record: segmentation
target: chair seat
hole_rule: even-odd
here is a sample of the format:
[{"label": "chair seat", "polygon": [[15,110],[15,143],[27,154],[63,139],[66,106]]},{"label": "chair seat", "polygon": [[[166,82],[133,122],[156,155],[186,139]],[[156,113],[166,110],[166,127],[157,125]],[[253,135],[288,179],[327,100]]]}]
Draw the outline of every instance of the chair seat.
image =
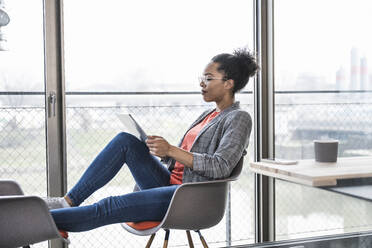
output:
[{"label": "chair seat", "polygon": [[153,228],[157,226],[162,222],[159,221],[144,221],[140,222],[126,222],[126,224],[134,229],[139,230],[145,230]]}]

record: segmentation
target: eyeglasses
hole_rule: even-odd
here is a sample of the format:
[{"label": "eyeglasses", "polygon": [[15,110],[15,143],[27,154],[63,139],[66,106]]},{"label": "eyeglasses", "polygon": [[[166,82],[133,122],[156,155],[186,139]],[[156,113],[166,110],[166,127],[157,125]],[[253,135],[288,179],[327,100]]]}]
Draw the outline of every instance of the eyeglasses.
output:
[{"label": "eyeglasses", "polygon": [[205,82],[203,83],[208,84],[210,81],[215,80],[221,80],[225,81],[228,79],[224,78],[215,78],[208,76],[207,76],[203,75],[205,76],[200,76],[199,79],[199,83]]}]

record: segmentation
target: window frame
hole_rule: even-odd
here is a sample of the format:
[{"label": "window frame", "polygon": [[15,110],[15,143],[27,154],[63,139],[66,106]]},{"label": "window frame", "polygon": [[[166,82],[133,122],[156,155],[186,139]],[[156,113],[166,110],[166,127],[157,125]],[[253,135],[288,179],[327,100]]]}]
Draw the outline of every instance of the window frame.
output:
[{"label": "window frame", "polygon": [[[274,0],[255,0],[254,15],[255,20],[254,24],[255,46],[255,50],[259,58],[257,58],[260,68],[255,81],[254,92],[255,104],[254,102],[255,120],[255,161],[259,161],[264,158],[275,158],[275,143],[274,139],[275,135],[274,96],[274,24],[273,20]],[[255,242],[260,243],[264,242],[275,241],[275,179],[263,175],[255,174]]]}]

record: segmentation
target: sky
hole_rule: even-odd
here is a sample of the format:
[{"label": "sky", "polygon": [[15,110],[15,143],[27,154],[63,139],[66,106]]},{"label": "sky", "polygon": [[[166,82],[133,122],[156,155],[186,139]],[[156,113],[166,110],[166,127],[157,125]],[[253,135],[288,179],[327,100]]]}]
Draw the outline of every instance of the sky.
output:
[{"label": "sky", "polygon": [[[66,59],[70,64],[66,66],[71,73],[77,72],[67,77],[72,81],[76,81],[75,75],[82,72],[88,74],[93,70],[104,70],[108,73],[98,73],[86,78],[87,81],[99,83],[107,81],[118,81],[118,89],[136,90],[136,84],[140,84],[140,89],[150,90],[154,88],[154,84],[158,85],[165,84],[163,90],[199,90],[197,79],[212,56],[224,52],[231,52],[235,48],[247,45],[248,41],[252,39],[252,13],[250,13],[252,1],[241,0],[225,1],[206,0],[202,1],[175,1],[171,0],[149,1],[110,1],[116,4],[106,4],[102,6],[101,1],[78,1],[71,1],[65,1],[65,23]],[[81,14],[80,10],[88,4],[95,7],[89,9],[82,21],[76,22]],[[82,66],[90,57],[90,64]],[[86,30],[83,38],[80,30]],[[104,19],[95,18],[104,14]],[[73,85],[68,85],[72,89],[78,89]]]},{"label": "sky", "polygon": [[295,77],[300,73],[309,73],[321,76],[329,83],[335,83],[336,72],[340,67],[344,67],[348,74],[350,65],[350,52],[353,47],[358,48],[360,56],[366,56],[370,61],[369,66],[371,69],[372,57],[372,35],[370,31],[370,23],[372,23],[372,1],[367,0],[279,0],[274,4],[275,14],[275,50],[276,72],[280,73],[281,77],[277,78],[277,85],[281,88],[290,88],[293,82]]},{"label": "sky", "polygon": [[[66,90],[71,91],[105,91],[176,90],[199,91],[197,79],[212,56],[224,52],[231,52],[236,48],[245,46],[253,50],[253,0],[194,0],[186,1],[164,0],[155,1],[147,0],[128,1],[110,0],[64,0]],[[347,71],[350,66],[350,52],[353,46],[358,48],[360,54],[372,60],[372,36],[369,31],[369,23],[372,23],[372,0],[276,0],[274,4],[275,12],[275,77],[277,89],[290,89],[295,86],[300,75],[314,75],[330,85],[335,84],[335,73],[342,65]],[[9,51],[0,53],[0,90],[43,90],[43,33],[42,0],[6,0],[5,4],[11,19],[9,25],[2,28],[8,39]]]},{"label": "sky", "polygon": [[[65,0],[64,4],[66,80],[67,90],[127,91],[144,90],[190,90],[199,91],[197,79],[213,55],[224,52],[232,52],[233,48],[241,47],[253,42],[252,33],[252,1],[241,0],[225,1],[212,0],[204,1],[173,1],[169,0],[153,1],[114,1],[82,0],[77,1]],[[33,78],[32,82],[22,85],[18,83],[10,86],[14,91],[22,88],[41,88],[43,68],[42,45],[42,1],[20,0],[6,1],[11,21],[4,29],[7,33],[10,50],[0,60],[0,64],[11,77],[17,77],[19,81],[25,81],[22,77]]]}]

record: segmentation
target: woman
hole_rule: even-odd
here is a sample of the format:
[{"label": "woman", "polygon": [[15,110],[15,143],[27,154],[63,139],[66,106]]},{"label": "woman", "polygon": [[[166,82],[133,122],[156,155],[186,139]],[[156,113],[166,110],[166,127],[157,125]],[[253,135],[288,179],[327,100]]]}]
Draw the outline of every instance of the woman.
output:
[{"label": "woman", "polygon": [[[258,67],[253,56],[245,50],[236,50],[233,54],[220,54],[212,58],[211,62],[207,65],[200,79],[201,91],[205,102],[215,102],[217,108],[205,112],[193,123],[182,139],[179,146],[172,146],[161,136],[149,136],[145,144],[129,133],[120,133],[103,149],[88,168],[75,186],[62,198],[48,199],[47,202],[51,209],[51,213],[58,228],[62,230],[76,232],[90,230],[101,226],[115,223],[149,221],[159,221],[164,217],[174,192],[178,186],[184,182],[195,182],[205,181],[228,177],[241,157],[245,156],[252,124],[250,115],[246,112],[239,109],[239,102],[235,102],[234,95],[248,83],[249,78],[254,75]],[[85,199],[112,179],[125,163],[128,167],[141,191],[118,196],[111,196],[91,205],[78,207]],[[162,162],[169,166],[165,167],[155,156],[162,158]]]}]

